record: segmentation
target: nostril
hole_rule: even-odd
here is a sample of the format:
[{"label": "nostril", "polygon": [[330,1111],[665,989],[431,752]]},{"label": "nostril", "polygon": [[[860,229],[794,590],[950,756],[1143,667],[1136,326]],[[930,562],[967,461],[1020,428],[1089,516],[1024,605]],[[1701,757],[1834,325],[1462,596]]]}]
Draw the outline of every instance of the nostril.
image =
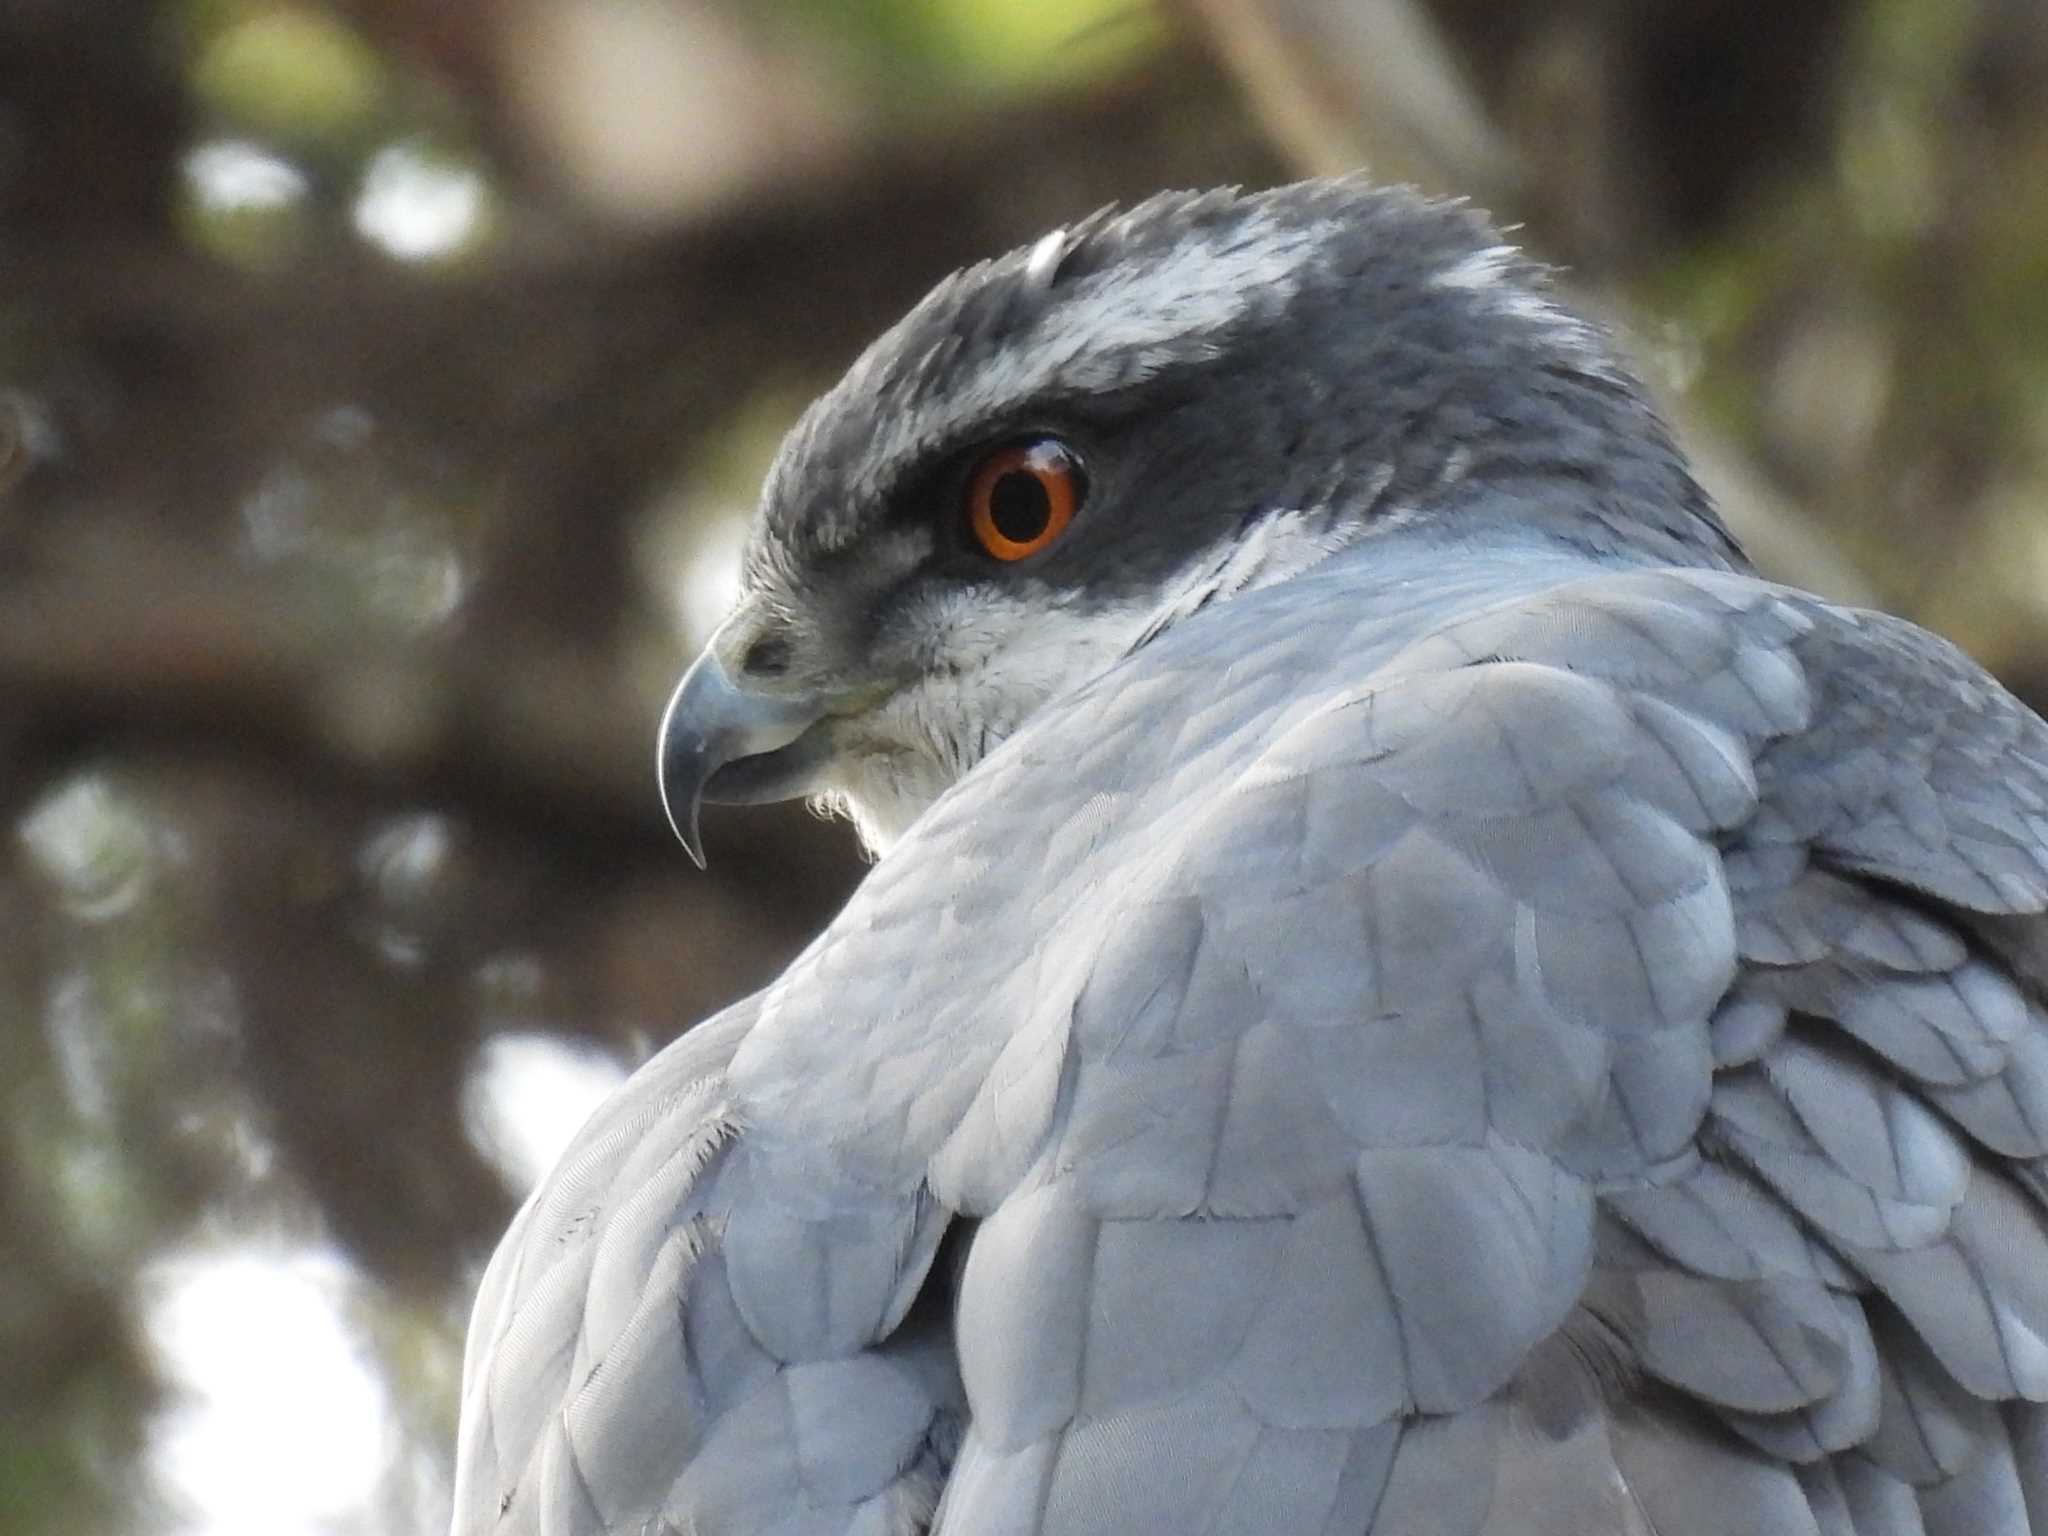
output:
[{"label": "nostril", "polygon": [[741,664],[743,672],[749,675],[767,677],[781,676],[788,670],[790,663],[790,647],[787,640],[776,636],[767,636],[755,640],[745,650]]}]

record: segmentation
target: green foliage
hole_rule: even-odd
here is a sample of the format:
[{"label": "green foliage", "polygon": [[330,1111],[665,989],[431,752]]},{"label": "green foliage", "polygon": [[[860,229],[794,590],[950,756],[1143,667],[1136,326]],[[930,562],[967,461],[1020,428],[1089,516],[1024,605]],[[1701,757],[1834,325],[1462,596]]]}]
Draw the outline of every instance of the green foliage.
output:
[{"label": "green foliage", "polygon": [[198,102],[241,130],[282,145],[311,151],[356,141],[371,132],[384,108],[391,81],[386,67],[373,48],[331,12],[306,6],[283,5],[252,10],[227,22],[202,42],[191,69],[191,86]]},{"label": "green foliage", "polygon": [[784,0],[803,24],[837,40],[889,89],[910,92],[914,99],[980,97],[989,91],[1018,92],[1077,83],[1113,72],[1160,43],[1163,25],[1149,0],[951,0]]}]

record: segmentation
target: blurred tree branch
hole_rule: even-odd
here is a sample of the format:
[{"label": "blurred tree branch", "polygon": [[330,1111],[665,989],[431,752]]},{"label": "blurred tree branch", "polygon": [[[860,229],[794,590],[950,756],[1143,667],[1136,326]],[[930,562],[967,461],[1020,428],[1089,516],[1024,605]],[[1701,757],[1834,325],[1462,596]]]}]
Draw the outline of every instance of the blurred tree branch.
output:
[{"label": "blurred tree branch", "polygon": [[[624,607],[622,525],[749,379],[822,375],[937,273],[1074,211],[1145,188],[1179,155],[1189,181],[1215,162],[1216,142],[1171,132],[1205,87],[1183,69],[1161,69],[1137,89],[1022,108],[947,143],[880,147],[840,173],[653,239],[584,242],[460,274],[409,275],[363,252],[325,254],[263,281],[153,238],[29,240],[0,247],[0,289],[38,316],[52,350],[104,361],[119,399],[67,421],[72,449],[17,490],[0,533],[14,556],[0,586],[0,668],[22,705],[83,717],[237,735],[371,775],[397,795],[444,789],[523,801],[629,841],[649,829],[644,706],[622,695],[606,645]],[[500,496],[492,521],[517,533],[487,551],[471,621],[493,636],[468,662],[395,640],[366,654],[360,634],[321,632],[259,572],[223,566],[216,539],[138,535],[133,509],[210,529],[317,410],[357,399],[482,467]],[[1264,168],[1255,147],[1239,144],[1247,174]]]}]

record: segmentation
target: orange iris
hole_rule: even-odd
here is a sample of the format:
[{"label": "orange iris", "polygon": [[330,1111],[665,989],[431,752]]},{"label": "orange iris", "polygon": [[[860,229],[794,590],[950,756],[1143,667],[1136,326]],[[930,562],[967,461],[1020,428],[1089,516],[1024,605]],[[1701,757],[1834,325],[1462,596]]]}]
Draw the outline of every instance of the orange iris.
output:
[{"label": "orange iris", "polygon": [[969,482],[966,501],[970,529],[978,546],[993,558],[1007,562],[1021,560],[1048,547],[1067,528],[1082,497],[1083,479],[1077,459],[1065,445],[1054,438],[1038,438],[997,449],[979,462]]}]

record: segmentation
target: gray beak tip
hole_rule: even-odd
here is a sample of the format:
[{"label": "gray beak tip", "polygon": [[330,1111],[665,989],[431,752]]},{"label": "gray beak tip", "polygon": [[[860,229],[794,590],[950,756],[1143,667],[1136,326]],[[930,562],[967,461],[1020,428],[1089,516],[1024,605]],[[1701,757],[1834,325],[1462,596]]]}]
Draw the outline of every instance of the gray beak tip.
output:
[{"label": "gray beak tip", "polygon": [[668,806],[664,796],[664,808],[668,815],[669,825],[684,848],[687,855],[700,871],[708,867],[698,823],[698,810],[694,804],[690,808],[686,820],[679,820]]},{"label": "gray beak tip", "polygon": [[686,819],[677,817],[675,806],[669,801],[665,782],[662,787],[662,804],[669,825],[692,861],[700,870],[708,868],[698,823],[698,807],[694,802],[688,807]]}]

